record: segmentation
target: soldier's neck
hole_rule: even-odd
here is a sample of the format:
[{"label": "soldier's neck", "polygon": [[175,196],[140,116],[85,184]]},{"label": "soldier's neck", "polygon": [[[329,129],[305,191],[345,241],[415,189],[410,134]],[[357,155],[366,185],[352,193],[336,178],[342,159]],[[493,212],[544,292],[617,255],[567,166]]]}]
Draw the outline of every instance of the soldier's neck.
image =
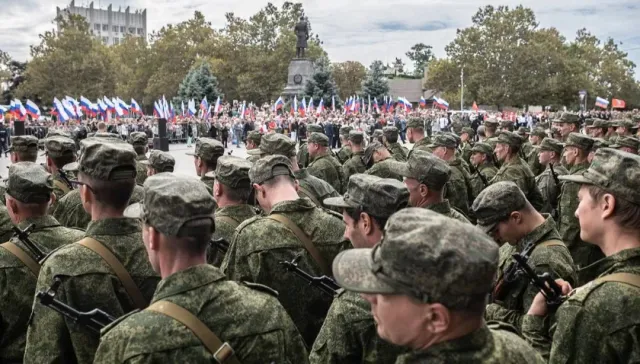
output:
[{"label": "soldier's neck", "polygon": [[364,149],[363,150],[362,146],[356,145],[352,145],[351,148],[350,148],[353,153],[362,152]]},{"label": "soldier's neck", "polygon": [[229,207],[234,206],[242,205],[244,203],[236,201],[233,201],[229,199],[223,194],[215,197],[216,204],[217,204],[219,208]]},{"label": "soldier's neck", "polygon": [[[632,231],[622,229],[612,221],[604,224],[602,239],[601,243],[596,243],[595,245],[599,246],[605,256],[612,256],[624,250],[640,248],[640,237],[637,229]],[[607,227],[608,224],[611,227]]]},{"label": "soldier's neck", "polygon": [[[206,264],[206,253],[194,255],[186,253],[177,249],[175,251],[167,252],[162,256],[166,259],[161,259],[159,263],[158,272],[163,280],[164,279],[176,273],[198,265]],[[179,244],[173,245],[178,246]]]}]

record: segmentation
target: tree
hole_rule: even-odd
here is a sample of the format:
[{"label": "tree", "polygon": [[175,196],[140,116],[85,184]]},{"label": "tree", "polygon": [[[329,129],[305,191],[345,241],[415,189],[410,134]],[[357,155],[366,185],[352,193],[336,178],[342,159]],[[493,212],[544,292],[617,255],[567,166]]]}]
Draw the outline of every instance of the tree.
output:
[{"label": "tree", "polygon": [[335,96],[336,107],[339,107],[340,101],[339,93],[333,78],[331,67],[328,57],[320,57],[315,63],[315,71],[313,76],[307,83],[305,89],[305,97],[312,97],[314,102],[314,106],[318,105],[321,99],[324,99],[325,105],[330,105],[331,99]]},{"label": "tree", "polygon": [[417,43],[405,54],[410,60],[414,62],[414,77],[422,77],[424,73],[424,69],[429,63],[435,59],[432,50],[432,46],[421,43]]},{"label": "tree", "polygon": [[155,72],[154,65],[154,60],[151,55],[151,50],[144,38],[127,36],[117,45],[110,47],[114,65],[116,69],[115,73],[116,81],[116,94],[126,100],[133,98],[143,107],[149,111],[152,107],[153,101],[158,97],[147,97],[145,92],[150,78]]},{"label": "tree", "polygon": [[461,71],[458,66],[451,59],[439,59],[431,62],[428,69],[428,74],[425,87],[429,89],[434,90],[451,105],[459,105],[460,101],[460,77]]},{"label": "tree", "polygon": [[8,104],[16,97],[15,92],[16,90],[24,80],[24,73],[27,66],[27,62],[20,62],[12,59],[7,53],[0,51],[0,83],[6,83],[7,87],[2,93],[0,100],[1,103]]},{"label": "tree", "polygon": [[190,99],[194,99],[198,102],[205,97],[210,101],[215,101],[220,94],[217,88],[218,84],[216,77],[212,74],[208,63],[201,63],[190,71],[179,86],[177,103],[182,101],[186,104]]},{"label": "tree", "polygon": [[332,66],[334,79],[339,90],[340,98],[343,100],[355,94],[361,90],[363,80],[365,79],[367,72],[365,66],[356,61],[348,61],[340,63],[334,63]]},{"label": "tree", "polygon": [[372,62],[368,73],[366,78],[363,82],[362,87],[362,94],[369,96],[373,99],[373,98],[377,98],[377,100],[383,100],[384,96],[388,95],[389,89],[388,80],[384,76],[384,67],[382,61],[377,60]]}]

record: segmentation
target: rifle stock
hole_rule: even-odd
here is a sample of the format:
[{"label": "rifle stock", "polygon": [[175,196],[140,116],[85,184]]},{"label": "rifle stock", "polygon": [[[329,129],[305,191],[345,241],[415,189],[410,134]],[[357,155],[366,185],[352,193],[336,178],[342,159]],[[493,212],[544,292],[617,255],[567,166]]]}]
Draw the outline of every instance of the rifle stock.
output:
[{"label": "rifle stock", "polygon": [[528,264],[525,258],[519,254],[513,254],[513,257],[521,270],[529,279],[532,284],[539,289],[546,299],[547,305],[550,309],[555,309],[563,303],[566,297],[562,295],[562,289],[547,272],[541,275],[537,275],[533,269]]},{"label": "rifle stock", "polygon": [[335,296],[340,288],[336,282],[331,278],[326,276],[316,277],[311,276],[310,274],[299,268],[297,263],[301,257],[299,256],[290,261],[283,261],[279,263],[284,266],[287,271],[292,272],[301,278],[309,283],[309,285],[313,286],[319,289],[323,292],[331,296]]},{"label": "rifle stock", "polygon": [[225,253],[229,250],[229,245],[230,245],[226,240],[221,238],[222,239],[211,239],[209,243],[210,247],[213,249],[215,249]]}]

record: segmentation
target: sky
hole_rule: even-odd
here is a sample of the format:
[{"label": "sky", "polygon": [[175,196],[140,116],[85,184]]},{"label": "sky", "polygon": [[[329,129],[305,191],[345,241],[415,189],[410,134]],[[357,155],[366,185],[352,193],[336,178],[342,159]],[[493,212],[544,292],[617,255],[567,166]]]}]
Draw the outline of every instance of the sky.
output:
[{"label": "sky", "polygon": [[[637,21],[640,17],[640,0],[535,0],[491,2],[484,0],[360,0],[302,0],[305,11],[310,20],[312,31],[320,36],[332,62],[359,61],[367,66],[375,59],[390,63],[400,56],[412,68],[405,54],[414,44],[421,42],[433,46],[436,57],[446,57],[445,46],[455,38],[456,30],[471,25],[471,18],[479,8],[488,4],[514,7],[521,4],[534,10],[541,28],[556,27],[567,39],[573,39],[578,29],[585,27],[602,40],[611,37],[622,43],[621,48],[629,53],[629,58],[640,66],[640,33]],[[133,9],[147,9],[147,15],[149,32],[169,23],[177,23],[191,18],[195,10],[200,10],[215,28],[223,28],[225,12],[233,12],[238,16],[247,18],[265,6],[268,2],[255,0],[115,0],[113,1],[94,1],[94,7],[106,8],[111,2],[114,9],[129,6]],[[0,49],[21,61],[29,58],[29,46],[39,42],[38,34],[53,28],[56,6],[64,8],[70,1],[46,0],[0,0],[3,17],[0,27]],[[88,5],[90,0],[76,0],[76,5]],[[278,0],[272,2],[279,7],[284,1]],[[640,80],[640,71],[636,69],[636,78]]]}]

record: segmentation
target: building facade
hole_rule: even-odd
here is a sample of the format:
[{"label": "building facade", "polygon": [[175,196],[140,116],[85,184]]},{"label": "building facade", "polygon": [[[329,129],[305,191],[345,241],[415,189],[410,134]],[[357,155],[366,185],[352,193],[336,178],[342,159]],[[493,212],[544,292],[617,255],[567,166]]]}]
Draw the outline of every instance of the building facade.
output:
[{"label": "building facade", "polygon": [[88,7],[76,6],[75,0],[72,0],[68,7],[63,9],[57,8],[57,15],[63,15],[74,14],[83,16],[89,24],[90,30],[94,36],[106,45],[117,45],[127,36],[143,37],[145,40],[147,36],[147,14],[146,10],[131,12],[128,6],[124,11],[120,8],[116,11],[113,10],[111,4],[105,9],[94,8],[94,2],[91,2]]}]

